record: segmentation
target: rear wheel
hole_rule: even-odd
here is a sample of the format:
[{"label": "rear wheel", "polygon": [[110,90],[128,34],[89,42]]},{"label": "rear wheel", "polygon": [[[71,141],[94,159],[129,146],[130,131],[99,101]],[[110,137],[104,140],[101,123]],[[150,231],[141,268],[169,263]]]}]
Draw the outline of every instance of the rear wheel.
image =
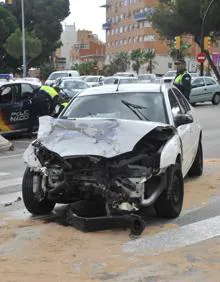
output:
[{"label": "rear wheel", "polygon": [[176,164],[174,170],[173,177],[171,185],[171,187],[169,187],[165,190],[163,192],[158,199],[155,204],[155,208],[157,215],[158,216],[162,218],[174,218],[178,217],[182,209],[184,194],[184,186],[182,173],[180,164]]},{"label": "rear wheel", "polygon": [[23,199],[25,206],[29,212],[35,215],[41,215],[50,213],[53,209],[55,205],[55,203],[46,198],[44,198],[41,200],[37,199],[36,195],[33,192],[33,179],[34,173],[30,171],[30,168],[26,168],[26,170],[23,177],[22,188],[22,193]]},{"label": "rear wheel", "polygon": [[196,156],[191,168],[190,169],[188,173],[188,174],[190,177],[197,176],[201,176],[203,172],[203,153],[202,144],[200,140],[198,147]]},{"label": "rear wheel", "polygon": [[220,94],[218,93],[217,93],[213,96],[212,101],[212,102],[214,105],[218,105],[220,102]]}]

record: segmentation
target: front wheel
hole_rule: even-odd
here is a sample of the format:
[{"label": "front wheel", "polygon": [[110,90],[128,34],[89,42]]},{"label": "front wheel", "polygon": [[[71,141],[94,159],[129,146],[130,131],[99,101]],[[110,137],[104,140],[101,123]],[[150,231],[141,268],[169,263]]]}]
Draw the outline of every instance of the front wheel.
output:
[{"label": "front wheel", "polygon": [[22,193],[23,199],[25,206],[29,212],[35,215],[42,215],[50,213],[53,209],[55,205],[56,204],[52,201],[46,198],[39,200],[33,192],[33,179],[34,173],[30,171],[30,168],[26,168],[23,178],[22,187]]},{"label": "front wheel", "polygon": [[176,164],[174,169],[172,182],[170,187],[167,187],[167,189],[163,191],[163,192],[158,199],[155,204],[155,208],[157,215],[158,216],[162,218],[174,218],[178,217],[181,212],[183,203],[184,193],[184,185],[182,173],[180,164]]}]

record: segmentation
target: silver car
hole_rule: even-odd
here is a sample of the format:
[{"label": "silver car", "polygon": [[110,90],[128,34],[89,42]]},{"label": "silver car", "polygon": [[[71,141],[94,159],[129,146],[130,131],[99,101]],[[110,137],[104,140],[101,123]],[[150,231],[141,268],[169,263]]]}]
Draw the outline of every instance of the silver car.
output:
[{"label": "silver car", "polygon": [[220,86],[217,80],[211,77],[207,77],[203,76],[202,78],[201,76],[193,79],[192,80],[192,88],[190,96],[190,102],[191,104],[195,104],[198,102],[205,102],[210,101],[215,105],[216,105],[220,103]]}]

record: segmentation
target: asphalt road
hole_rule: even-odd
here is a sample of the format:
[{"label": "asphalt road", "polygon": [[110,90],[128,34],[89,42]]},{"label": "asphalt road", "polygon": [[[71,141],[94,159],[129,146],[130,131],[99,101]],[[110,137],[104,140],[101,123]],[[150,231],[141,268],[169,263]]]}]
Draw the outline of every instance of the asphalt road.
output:
[{"label": "asphalt road", "polygon": [[[138,261],[139,249],[144,257],[146,253],[158,256],[153,266],[150,259],[147,270],[145,264],[131,271],[126,271],[115,278],[113,281],[219,281],[219,276],[209,276],[213,273],[220,273],[220,268],[207,270],[201,271],[202,266],[207,263],[206,257],[203,262],[201,257],[204,253],[205,246],[211,250],[214,245],[214,250],[208,254],[211,263],[215,263],[213,256],[215,249],[220,251],[219,243],[220,233],[220,194],[212,194],[212,190],[219,190],[220,186],[220,179],[218,175],[220,166],[220,106],[214,106],[208,103],[195,106],[195,108],[203,129],[203,146],[205,162],[205,168],[204,175],[198,180],[186,180],[186,191],[184,208],[180,217],[171,223],[179,228],[174,230],[170,227],[169,222],[165,223],[166,231],[160,232],[160,226],[165,222],[156,219],[154,214],[149,211],[149,215],[147,219],[148,228],[149,232],[153,232],[151,228],[159,228],[159,231],[155,232],[151,236],[146,232],[141,240],[136,242],[128,241],[122,245],[122,250],[126,258],[131,256]],[[29,214],[24,211],[24,207],[22,201],[16,201],[20,194],[22,177],[25,167],[22,157],[23,152],[31,140],[20,138],[12,141],[15,147],[15,151],[11,152],[0,152],[0,215],[5,214],[19,218],[20,215],[22,219],[29,218]],[[175,267],[172,263],[172,258],[167,257],[166,261],[167,265],[166,271],[167,279],[162,279],[164,276],[162,265],[165,263],[161,256],[161,265],[159,263],[161,254],[168,252],[174,252],[172,257],[176,256],[177,261],[180,254],[178,250],[181,249],[187,257],[188,267],[184,261],[179,261]],[[196,269],[190,268],[190,265],[194,263],[197,258],[202,264]],[[58,208],[52,220],[59,222],[60,215]],[[177,268],[179,272],[178,278],[174,279],[173,273],[177,273]],[[158,276],[146,276],[153,272],[157,273]],[[187,267],[180,273],[180,269],[181,265]],[[0,259],[3,252],[0,245]],[[190,201],[197,203],[195,208]],[[220,267],[220,257],[218,256],[218,264]],[[155,264],[159,264],[157,270],[155,270]],[[117,242],[113,240],[112,244],[117,245]],[[142,280],[143,276],[150,279]],[[216,182],[212,179],[216,176]],[[88,257],[90,251],[88,245]],[[107,240],[112,240],[112,236]],[[119,256],[116,252],[115,257]],[[77,279],[73,281],[82,281]],[[185,278],[189,276],[189,280]],[[93,239],[100,237],[93,237]]]}]

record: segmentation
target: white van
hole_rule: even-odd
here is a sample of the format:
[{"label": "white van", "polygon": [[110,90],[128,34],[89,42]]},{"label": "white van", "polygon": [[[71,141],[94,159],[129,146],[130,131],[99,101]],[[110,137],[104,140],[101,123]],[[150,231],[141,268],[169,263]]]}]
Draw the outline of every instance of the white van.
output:
[{"label": "white van", "polygon": [[80,77],[80,75],[78,71],[74,70],[64,70],[62,71],[56,71],[51,73],[48,78],[45,82],[46,86],[47,85],[53,86],[51,85],[55,84],[56,80],[60,78],[67,77]]}]

